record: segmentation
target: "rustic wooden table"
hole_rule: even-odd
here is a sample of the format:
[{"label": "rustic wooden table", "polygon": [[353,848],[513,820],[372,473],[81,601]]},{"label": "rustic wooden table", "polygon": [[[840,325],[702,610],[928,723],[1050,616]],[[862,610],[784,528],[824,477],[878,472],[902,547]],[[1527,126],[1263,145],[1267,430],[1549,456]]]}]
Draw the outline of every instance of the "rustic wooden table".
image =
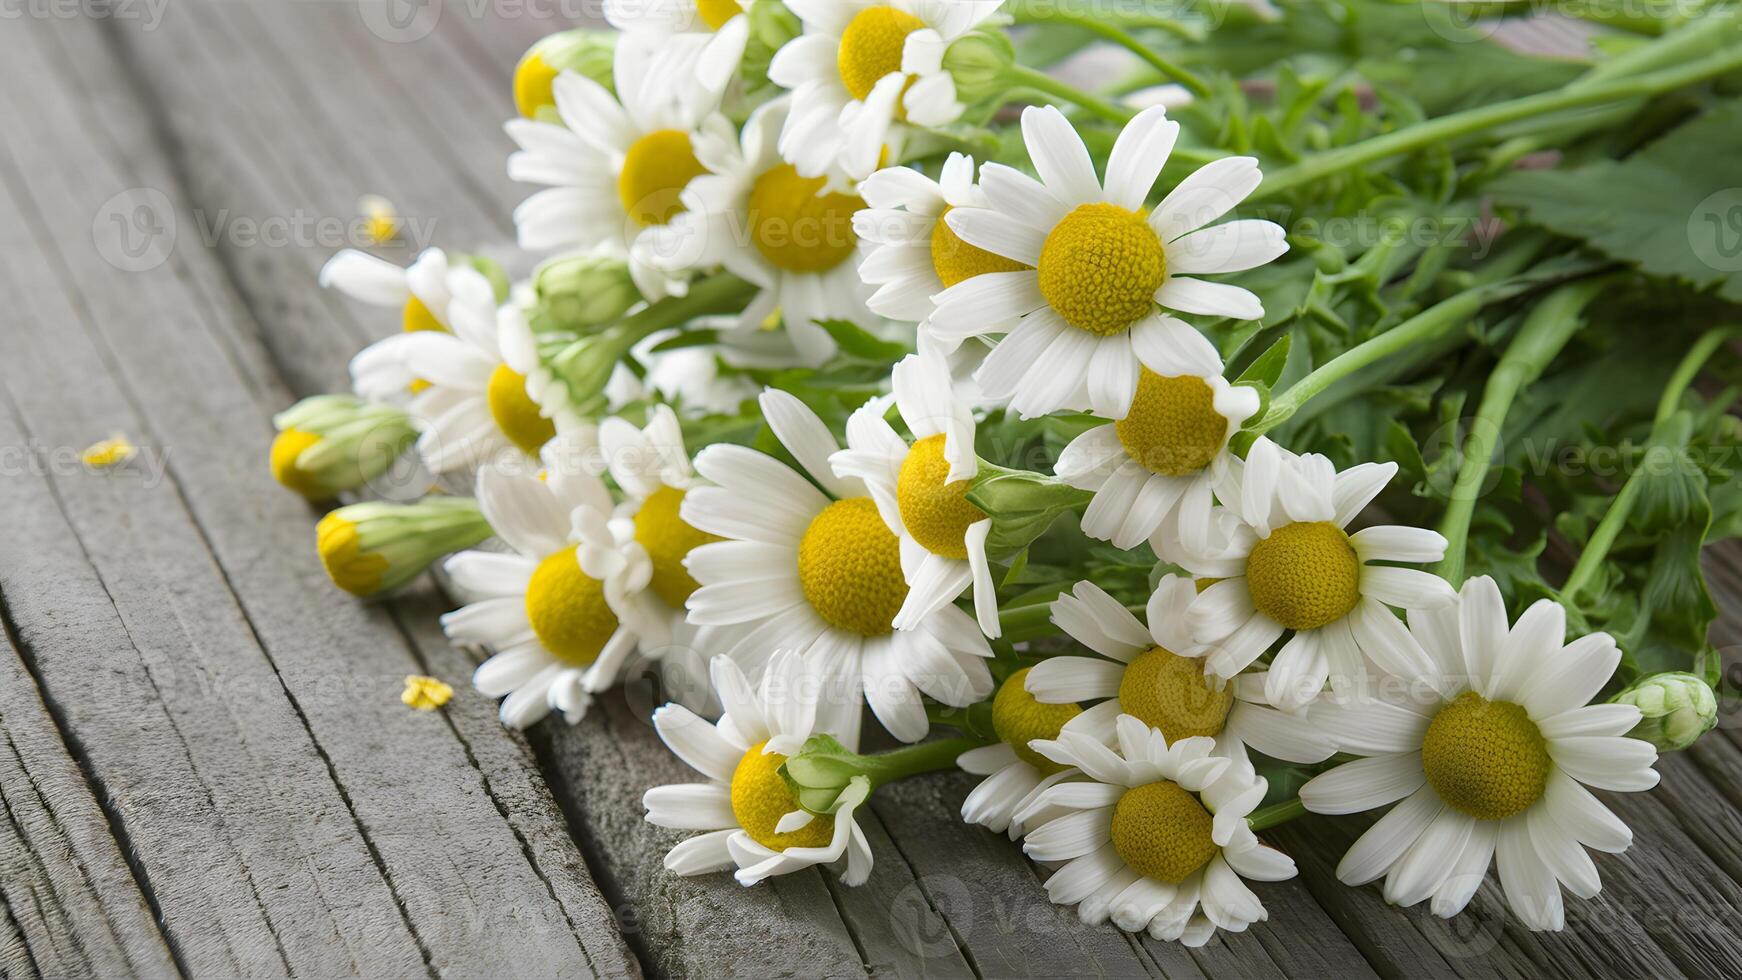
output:
[{"label": "rustic wooden table", "polygon": [[[271,414],[303,394],[344,388],[348,356],[395,325],[313,285],[364,191],[398,202],[418,243],[512,255],[510,210],[526,192],[504,179],[509,72],[518,53],[583,3],[456,0],[445,7],[379,3],[122,0],[94,19],[74,4],[8,4],[0,32],[0,588],[0,976],[717,975],[1653,976],[1741,974],[1742,744],[1728,729],[1662,761],[1662,787],[1611,801],[1638,836],[1627,855],[1596,857],[1607,887],[1595,902],[1570,901],[1567,933],[1533,936],[1506,920],[1492,882],[1470,912],[1451,923],[1385,906],[1376,888],[1346,889],[1331,874],[1355,827],[1306,821],[1273,835],[1300,863],[1300,878],[1260,888],[1271,920],[1196,951],[1089,926],[1046,902],[1038,873],[1007,840],[959,822],[967,776],[923,778],[880,793],[865,821],[876,851],[876,875],[857,890],[813,870],[746,891],[725,878],[675,879],[661,869],[672,835],[641,821],[643,789],[685,777],[646,722],[648,704],[615,697],[574,729],[547,722],[524,738],[499,727],[493,703],[465,689],[473,660],[446,643],[435,622],[447,601],[428,585],[387,604],[358,604],[328,585],[311,548],[317,512],[273,485],[264,464]],[[415,713],[396,703],[409,673],[438,674],[461,690],[443,713]],[[77,464],[78,449],[119,430],[143,447],[132,466],[99,474]],[[1742,595],[1742,555],[1710,556],[1724,596]],[[1730,597],[1721,642],[1736,643],[1742,618]]]}]

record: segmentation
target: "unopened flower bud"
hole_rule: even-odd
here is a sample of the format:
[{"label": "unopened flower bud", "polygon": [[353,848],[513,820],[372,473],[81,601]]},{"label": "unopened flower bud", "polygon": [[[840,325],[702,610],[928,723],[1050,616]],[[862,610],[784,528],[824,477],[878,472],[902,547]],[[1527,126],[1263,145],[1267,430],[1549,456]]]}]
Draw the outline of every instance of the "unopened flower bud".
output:
[{"label": "unopened flower bud", "polygon": [[1650,742],[1662,751],[1674,751],[1687,748],[1717,723],[1718,708],[1716,696],[1709,684],[1699,676],[1686,672],[1667,672],[1648,676],[1634,683],[1613,698],[1613,702],[1633,705],[1641,711],[1643,720],[1627,735]]},{"label": "unopened flower bud", "polygon": [[613,322],[642,300],[624,259],[599,254],[582,254],[555,258],[542,264],[534,274],[533,282],[541,316],[538,322],[539,329],[556,329],[581,332]]},{"label": "unopened flower bud", "polygon": [[967,106],[1001,96],[1010,86],[1007,76],[1016,59],[1014,48],[1008,37],[1001,30],[975,30],[966,34],[951,44],[945,52],[942,63],[945,71],[950,74],[955,84],[957,100]]},{"label": "unopened flower bud", "polygon": [[1056,478],[1029,471],[1005,469],[982,461],[967,499],[993,520],[986,547],[989,554],[1002,556],[1017,552],[1045,532],[1059,515],[1086,505],[1093,495],[1088,492],[1072,487]]},{"label": "unopened flower bud", "polygon": [[368,597],[392,590],[418,576],[436,560],[481,543],[493,533],[474,499],[462,497],[431,497],[412,504],[370,502],[344,506],[329,513],[317,524],[317,551],[330,579],[340,588],[358,597]]},{"label": "unopened flower bud", "polygon": [[277,482],[311,500],[326,500],[361,486],[387,470],[416,439],[416,431],[404,410],[348,395],[324,395],[307,398],[273,418],[279,432],[270,449],[270,468]]},{"label": "unopened flower bud", "polygon": [[535,43],[522,57],[516,67],[513,80],[513,93],[516,106],[523,117],[537,119],[555,115],[553,83],[557,75],[566,70],[576,71],[608,89],[613,89],[613,62],[616,37],[614,32],[575,29],[550,35]]}]

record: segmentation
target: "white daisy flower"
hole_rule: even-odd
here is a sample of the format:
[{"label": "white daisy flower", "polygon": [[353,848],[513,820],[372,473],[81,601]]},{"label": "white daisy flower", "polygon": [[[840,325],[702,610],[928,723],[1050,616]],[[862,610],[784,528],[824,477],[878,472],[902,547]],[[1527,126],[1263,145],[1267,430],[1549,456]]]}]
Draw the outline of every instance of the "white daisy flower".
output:
[{"label": "white daisy flower", "polygon": [[685,270],[657,266],[650,261],[649,231],[665,225],[685,207],[680,193],[705,170],[692,144],[691,133],[714,105],[684,106],[679,98],[685,76],[674,68],[675,51],[661,49],[656,39],[628,34],[617,42],[613,68],[617,95],[579,72],[565,71],[552,83],[560,125],[523,118],[507,121],[505,130],[521,149],[507,160],[510,179],[548,186],[517,206],[514,215],[520,247],[532,250],[608,247],[628,260],[634,284],[649,301],[684,291]]},{"label": "white daisy flower", "polygon": [[1232,273],[1265,264],[1287,251],[1282,228],[1266,220],[1239,220],[1203,228],[1244,199],[1262,179],[1256,161],[1245,156],[1222,159],[1191,174],[1149,212],[1144,203],[1180,131],[1161,108],[1145,109],[1125,126],[1111,152],[1104,180],[1097,176],[1088,150],[1061,112],[1051,107],[1028,107],[1021,116],[1024,139],[1040,181],[995,162],[982,166],[980,184],[990,207],[952,209],[943,219],[964,242],[1024,265],[1022,271],[988,272],[953,285],[937,296],[931,331],[944,341],[1008,332],[979,374],[988,398],[1005,399],[1025,418],[1085,405],[1104,418],[1123,419],[1136,391],[1140,364],[1163,376],[1218,374],[1219,360],[1212,344],[1193,328],[1157,308],[1207,316],[1259,319],[1264,309],[1255,295],[1239,287],[1192,278],[1190,273]]},{"label": "white daisy flower", "polygon": [[1285,762],[1312,763],[1327,759],[1336,748],[1307,718],[1275,710],[1265,698],[1263,672],[1242,674],[1229,684],[1205,676],[1204,661],[1186,626],[1187,611],[1199,592],[1190,578],[1163,575],[1146,607],[1147,626],[1110,595],[1090,582],[1081,582],[1054,602],[1052,620],[1069,635],[1101,656],[1052,656],[1029,671],[1026,688],[1039,702],[1053,704],[1100,700],[1072,728],[1107,741],[1114,736],[1114,718],[1132,715],[1173,741],[1193,737],[1215,738],[1215,754],[1246,762],[1248,747]]},{"label": "white daisy flower", "polygon": [[643,799],[649,823],[668,828],[706,831],[675,846],[665,857],[664,867],[680,875],[696,875],[737,867],[736,879],[747,887],[765,878],[847,858],[842,883],[855,886],[865,881],[872,867],[872,851],[854,816],[866,797],[866,783],[855,784],[842,793],[840,810],[831,815],[814,815],[800,808],[778,772],[788,756],[797,753],[811,735],[828,730],[817,725],[816,679],[806,673],[800,656],[782,652],[772,657],[759,685],[753,685],[735,662],[723,656],[712,661],[712,677],[725,711],[718,724],[711,724],[680,705],[665,705],[653,713],[655,728],[671,751],[710,781],[706,783],[665,786],[648,790]]},{"label": "white daisy flower", "polygon": [[1216,494],[1240,520],[1226,544],[1214,544],[1216,558],[1182,554],[1175,559],[1198,576],[1219,579],[1192,602],[1186,617],[1194,640],[1209,649],[1206,672],[1231,679],[1257,660],[1284,632],[1293,634],[1271,662],[1264,693],[1270,704],[1297,711],[1330,680],[1339,687],[1364,673],[1363,657],[1400,676],[1414,676],[1428,667],[1426,655],[1388,605],[1408,609],[1444,606],[1455,598],[1450,584],[1429,572],[1372,562],[1435,562],[1443,557],[1447,541],[1434,530],[1392,525],[1368,527],[1349,535],[1344,529],[1386,485],[1398,469],[1395,463],[1364,463],[1340,473],[1321,455],[1294,456],[1267,439],[1258,439],[1243,466],[1230,466]]},{"label": "white daisy flower", "polygon": [[1565,612],[1552,599],[1537,600],[1510,628],[1503,600],[1492,578],[1467,580],[1456,605],[1409,612],[1409,631],[1432,660],[1421,674],[1379,679],[1357,698],[1314,706],[1313,718],[1338,740],[1341,751],[1368,757],[1334,768],[1302,786],[1299,798],[1310,811],[1333,814],[1360,812],[1402,800],[1354,843],[1337,868],[1339,880],[1357,886],[1385,876],[1385,900],[1405,907],[1430,898],[1433,913],[1448,918],[1466,907],[1493,862],[1511,909],[1533,930],[1560,930],[1565,922],[1561,886],[1582,898],[1595,897],[1602,885],[1586,848],[1618,854],[1631,844],[1631,831],[1585,787],[1617,792],[1643,791],[1657,785],[1656,749],[1646,741],[1623,737],[1641,718],[1634,705],[1590,702],[1611,676],[1622,656],[1610,636],[1599,632],[1565,643]]},{"label": "white daisy flower", "polygon": [[985,196],[975,184],[974,158],[951,152],[935,182],[916,169],[897,167],[880,169],[864,181],[859,190],[868,207],[854,215],[854,231],[871,246],[859,272],[866,282],[879,287],[867,302],[873,311],[891,319],[920,323],[920,338],[950,353],[960,344],[960,336],[944,341],[933,336],[927,323],[934,309],[932,297],[968,278],[986,273],[1019,271],[1028,267],[967,243],[954,233],[942,217],[955,207],[986,208]]},{"label": "white daisy flower", "polygon": [[897,537],[886,524],[862,479],[833,473],[827,460],[839,448],[826,426],[803,402],[786,392],[770,389],[759,399],[769,427],[811,479],[772,458],[742,445],[715,444],[697,454],[695,468],[713,484],[688,491],[680,515],[692,526],[728,540],[694,548],[684,564],[702,585],[687,600],[692,624],[745,626],[748,633],[730,652],[756,677],[759,659],[778,649],[801,652],[829,682],[823,727],[852,746],[858,738],[862,705],[867,702],[885,729],[903,741],[918,741],[930,728],[921,692],[951,706],[969,706],[991,694],[990,648],[972,618],[948,603],[899,631],[893,625],[908,596]]},{"label": "white daisy flower", "polygon": [[862,179],[875,170],[887,144],[908,124],[938,128],[959,119],[965,107],[958,101],[954,80],[941,64],[947,47],[995,13],[1004,0],[789,0],[787,6],[800,17],[805,30],[778,50],[769,65],[770,80],[793,93],[793,109],[780,138],[780,151],[804,176],[817,177],[838,166],[855,179]]},{"label": "white daisy flower", "polygon": [[865,305],[870,290],[859,277],[861,253],[851,218],[865,203],[839,179],[802,177],[780,157],[775,143],[787,111],[787,99],[780,98],[755,110],[739,134],[723,116],[710,117],[697,137],[696,152],[710,173],[693,181],[681,197],[686,208],[652,238],[656,261],[678,269],[720,266],[761,288],[740,316],[734,333],[745,336],[783,324],[793,345],[806,364],[819,365],[835,353],[835,342],[816,321],[841,318],[869,328],[877,322]]},{"label": "white daisy flower", "polygon": [[451,265],[439,250],[429,249],[407,270],[355,251],[341,252],[326,264],[321,280],[359,299],[381,305],[403,303],[405,331],[364,348],[350,363],[354,390],[362,397],[403,405],[421,430],[415,446],[425,466],[437,475],[491,461],[531,462],[559,431],[584,441],[591,439],[591,427],[560,405],[542,403],[549,390],[534,381],[543,376],[531,334],[522,318],[499,314],[494,287],[482,273],[468,265]]},{"label": "white daisy flower", "polygon": [[504,697],[499,714],[504,725],[523,729],[557,708],[571,725],[581,719],[595,694],[614,686],[642,636],[661,638],[663,625],[642,594],[652,575],[652,565],[627,520],[612,520],[613,501],[602,481],[583,464],[589,449],[556,439],[544,452],[545,469],[484,467],[477,476],[477,502],[495,533],[514,552],[468,551],[451,557],[444,566],[458,592],[472,601],[441,619],[451,640],[488,647],[494,654],[474,672],[474,687],[487,696]]},{"label": "white daisy flower", "polygon": [[750,20],[746,12],[748,4],[739,0],[604,0],[604,15],[609,24],[626,34],[649,38],[655,42],[683,52],[680,62],[698,84],[680,89],[679,99],[700,99],[716,105],[737,73],[750,36]]},{"label": "white daisy flower", "polygon": [[1078,905],[1079,916],[1092,925],[1109,919],[1126,931],[1147,930],[1154,938],[1200,946],[1219,928],[1237,933],[1268,917],[1260,901],[1242,880],[1273,881],[1294,877],[1296,867],[1288,855],[1259,843],[1246,818],[1266,794],[1267,783],[1242,764],[1212,755],[1213,739],[1193,736],[1170,744],[1161,732],[1126,714],[1115,719],[1117,751],[1084,732],[1063,732],[1057,740],[1033,742],[1034,749],[1055,762],[1079,768],[1089,780],[1061,782],[1041,792],[1021,816],[1030,822],[1023,849],[1038,862],[1065,862],[1046,882],[1047,895],[1055,904]]},{"label": "white daisy flower", "polygon": [[[1185,373],[1165,377],[1143,366],[1128,412],[1120,420],[1090,429],[1072,440],[1060,454],[1053,471],[1068,485],[1095,493],[1080,521],[1083,533],[1127,550],[1148,539],[1159,557],[1174,559],[1177,545],[1189,552],[1205,551],[1216,483],[1231,461],[1229,440],[1259,408],[1260,396],[1254,387],[1230,384],[1222,375],[1222,364],[1211,349],[1209,358]],[[1205,349],[1193,348],[1198,357]]]},{"label": "white daisy flower", "polygon": [[979,628],[990,638],[1000,636],[996,590],[985,548],[993,521],[965,497],[979,468],[974,446],[975,422],[968,406],[953,396],[949,371],[940,353],[911,354],[893,367],[894,402],[916,441],[910,447],[884,419],[888,398],[872,399],[850,416],[846,432],[849,448],[833,455],[830,462],[838,474],[863,480],[890,530],[899,535],[901,564],[908,587],[907,597],[894,620],[895,628],[907,631],[936,610],[955,601],[971,585]]},{"label": "white daisy flower", "polygon": [[1057,739],[1061,731],[1078,730],[1086,713],[1075,703],[1042,704],[1024,686],[1031,669],[1024,668],[1014,672],[1000,684],[992,703],[992,726],[1000,741],[967,751],[957,758],[957,765],[966,772],[986,777],[967,796],[960,810],[964,821],[1007,833],[1012,841],[1021,837],[1025,824],[1015,817],[1043,790],[1079,773],[1075,768],[1054,762],[1030,747],[1031,740]]}]

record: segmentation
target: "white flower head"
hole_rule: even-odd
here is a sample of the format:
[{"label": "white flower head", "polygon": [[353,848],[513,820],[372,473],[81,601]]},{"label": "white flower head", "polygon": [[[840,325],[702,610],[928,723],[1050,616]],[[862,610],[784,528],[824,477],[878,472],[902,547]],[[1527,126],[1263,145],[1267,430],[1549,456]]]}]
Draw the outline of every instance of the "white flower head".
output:
[{"label": "white flower head", "polygon": [[1164,376],[1219,374],[1221,365],[1213,345],[1196,330],[1163,311],[1258,320],[1264,313],[1258,297],[1240,287],[1198,279],[1191,275],[1237,272],[1265,264],[1287,251],[1282,228],[1266,220],[1239,220],[1203,227],[1240,203],[1261,181],[1255,159],[1227,157],[1190,174],[1150,212],[1145,203],[1180,131],[1160,107],[1146,109],[1129,122],[1116,140],[1103,178],[1097,174],[1087,148],[1061,112],[1051,107],[1029,107],[1021,116],[1025,142],[1040,180],[993,162],[981,166],[980,185],[989,207],[952,209],[943,219],[962,241],[1023,266],[1017,271],[991,271],[962,280],[937,296],[930,331],[945,342],[1007,332],[978,375],[988,398],[1009,401],[1024,418],[1085,406],[1104,418],[1123,419],[1137,388],[1140,365]]},{"label": "white flower head", "polygon": [[1169,743],[1161,732],[1126,714],[1115,719],[1117,749],[1083,732],[1065,731],[1057,740],[1033,742],[1035,749],[1055,762],[1081,770],[1088,780],[1062,782],[1041,791],[1020,816],[1030,825],[1023,848],[1035,861],[1064,862],[1045,883],[1049,898],[1058,905],[1078,905],[1079,916],[1091,924],[1111,919],[1119,928],[1197,947],[1207,941],[1217,928],[1237,932],[1268,917],[1260,900],[1242,880],[1273,881],[1294,877],[1296,867],[1288,856],[1259,842],[1246,818],[1266,794],[1267,783],[1242,764],[1212,755],[1213,740],[1201,736]]},{"label": "white flower head", "polygon": [[729,652],[757,677],[760,658],[775,650],[793,650],[811,661],[813,671],[830,681],[823,709],[824,728],[855,747],[864,703],[890,733],[905,741],[918,741],[930,728],[920,692],[948,705],[967,706],[991,694],[990,648],[972,618],[948,603],[917,619],[908,630],[894,627],[909,593],[902,567],[900,539],[889,529],[862,479],[833,472],[828,460],[840,448],[824,423],[799,398],[771,388],[759,399],[770,430],[810,477],[743,445],[715,444],[697,454],[695,468],[714,485],[697,487],[686,493],[680,516],[693,527],[726,539],[694,548],[685,565],[702,586],[689,597],[690,622],[700,625],[743,625],[748,633]]},{"label": "white flower head", "polygon": [[1656,749],[1647,741],[1624,737],[1640,719],[1638,707],[1590,701],[1611,677],[1622,656],[1610,635],[1595,632],[1566,643],[1564,609],[1551,599],[1538,600],[1509,626],[1503,599],[1492,578],[1467,580],[1453,606],[1409,612],[1409,631],[1431,660],[1420,674],[1376,678],[1357,695],[1314,706],[1312,719],[1338,742],[1340,751],[1366,757],[1332,769],[1302,786],[1300,800],[1311,811],[1341,815],[1398,803],[1353,844],[1337,868],[1338,879],[1355,886],[1383,877],[1385,900],[1403,907],[1430,899],[1433,913],[1448,918],[1465,908],[1493,863],[1511,909],[1533,930],[1559,930],[1565,921],[1561,887],[1584,899],[1596,896],[1602,883],[1586,848],[1618,854],[1631,844],[1631,830],[1585,787],[1615,792],[1641,792],[1657,785]]},{"label": "white flower head", "polygon": [[963,111],[952,76],[942,68],[947,46],[995,14],[1004,0],[789,0],[787,6],[802,19],[803,32],[780,48],[769,65],[769,78],[792,93],[793,108],[780,137],[779,150],[805,176],[816,177],[838,167],[855,179],[863,179],[875,169],[887,146],[906,126],[941,127],[957,120]]},{"label": "white flower head", "polygon": [[1175,741],[1190,737],[1215,738],[1215,754],[1246,762],[1248,746],[1274,758],[1297,763],[1318,763],[1333,754],[1334,745],[1306,719],[1272,708],[1264,695],[1264,672],[1240,674],[1231,684],[1205,674],[1204,661],[1186,626],[1187,612],[1198,592],[1192,580],[1168,574],[1161,579],[1146,608],[1147,625],[1099,587],[1084,581],[1054,602],[1052,620],[1069,635],[1100,656],[1053,656],[1028,671],[1027,690],[1040,702],[1052,704],[1099,700],[1070,727],[1108,741],[1114,736],[1114,718],[1131,715]]},{"label": "white flower head", "polygon": [[[1267,439],[1258,439],[1243,466],[1230,464],[1216,494],[1239,519],[1225,541],[1213,542],[1214,558],[1183,554],[1177,560],[1196,575],[1219,579],[1193,601],[1186,616],[1194,641],[1206,648],[1206,672],[1230,678],[1242,672],[1286,632],[1292,635],[1270,664],[1266,685],[1266,700],[1279,707],[1298,711],[1330,680],[1339,687],[1362,675],[1368,660],[1393,673],[1409,676],[1427,669],[1427,656],[1389,606],[1411,609],[1443,606],[1454,600],[1453,588],[1434,573],[1372,562],[1434,562],[1443,557],[1447,541],[1434,530],[1392,525],[1368,527],[1351,534],[1344,529],[1391,480],[1397,464],[1363,463],[1340,473],[1321,455],[1294,456]],[[1212,532],[1228,523],[1214,520]]]},{"label": "white flower head", "polygon": [[745,10],[749,3],[738,0],[604,0],[604,16],[612,26],[629,35],[644,37],[677,52],[675,67],[696,83],[680,87],[678,98],[695,108],[717,104],[737,73],[750,36],[750,20]]},{"label": "white flower head", "polygon": [[861,782],[843,791],[840,810],[821,816],[801,809],[778,772],[788,756],[799,751],[810,736],[827,730],[817,726],[817,679],[807,672],[800,657],[789,652],[772,655],[759,684],[753,685],[736,662],[724,657],[712,661],[712,677],[725,712],[718,723],[709,723],[682,706],[669,704],[653,713],[657,733],[674,754],[709,780],[705,783],[655,787],[645,794],[646,819],[657,826],[705,832],[676,845],[665,857],[665,868],[683,876],[737,868],[736,879],[747,887],[765,878],[847,858],[843,884],[858,885],[868,877],[872,863],[871,848],[856,820],[856,808],[864,802],[867,786]]}]

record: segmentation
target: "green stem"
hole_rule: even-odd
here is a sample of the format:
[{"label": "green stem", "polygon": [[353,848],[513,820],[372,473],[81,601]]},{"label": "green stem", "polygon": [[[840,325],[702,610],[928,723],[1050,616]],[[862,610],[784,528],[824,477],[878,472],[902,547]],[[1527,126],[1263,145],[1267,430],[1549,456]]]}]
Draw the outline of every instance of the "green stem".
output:
[{"label": "green stem", "polygon": [[1207,97],[1211,90],[1207,84],[1191,72],[1165,59],[1122,28],[1099,18],[1092,18],[1050,9],[1043,11],[1037,8],[1031,8],[1019,14],[1017,19],[1022,22],[1054,23],[1076,27],[1126,48],[1163,76],[1183,84],[1198,97]]},{"label": "green stem", "polygon": [[966,707],[956,707],[928,703],[926,707],[928,720],[933,724],[951,727],[971,737],[996,738],[991,721],[991,703],[989,699]]},{"label": "green stem", "polygon": [[863,770],[870,778],[874,788],[896,780],[919,774],[954,768],[958,757],[964,752],[989,744],[993,739],[961,737],[926,742],[883,753],[861,757]]},{"label": "green stem", "polygon": [[[1630,474],[1591,536],[1560,592],[1563,603],[1571,605],[1583,589],[1589,585],[1625,524],[1642,489],[1647,468],[1639,467]],[[1708,359],[1728,340],[1742,334],[1742,327],[1731,325],[1709,329],[1690,348],[1672,375],[1660,398],[1654,419],[1653,434],[1676,412],[1682,397]]]},{"label": "green stem", "polygon": [[1677,67],[1585,86],[1573,86],[1446,115],[1349,145],[1311,155],[1295,164],[1267,176],[1248,201],[1257,201],[1393,155],[1443,143],[1506,123],[1578,107],[1601,104],[1670,91],[1742,68],[1742,44],[1731,49]]},{"label": "green stem", "polygon": [[729,273],[721,273],[692,284],[685,295],[667,297],[649,305],[621,322],[617,328],[638,340],[662,329],[680,325],[700,316],[741,311],[758,289],[755,285]]},{"label": "green stem", "polygon": [[1440,529],[1447,542],[1446,554],[1433,570],[1457,588],[1463,583],[1466,560],[1466,542],[1475,507],[1492,464],[1493,452],[1500,441],[1506,416],[1519,391],[1536,380],[1582,325],[1581,311],[1610,281],[1604,276],[1559,287],[1534,308],[1489,377],[1477,412],[1462,448],[1462,457]]},{"label": "green stem", "polygon": [[1247,819],[1252,831],[1262,831],[1302,816],[1308,813],[1298,797],[1283,802],[1259,809],[1251,813]]},{"label": "green stem", "polygon": [[1090,111],[1111,122],[1123,124],[1135,115],[1134,111],[1118,105],[1056,79],[1044,73],[1019,65],[1012,65],[1006,74],[1014,88],[1025,88],[1068,101]]}]

